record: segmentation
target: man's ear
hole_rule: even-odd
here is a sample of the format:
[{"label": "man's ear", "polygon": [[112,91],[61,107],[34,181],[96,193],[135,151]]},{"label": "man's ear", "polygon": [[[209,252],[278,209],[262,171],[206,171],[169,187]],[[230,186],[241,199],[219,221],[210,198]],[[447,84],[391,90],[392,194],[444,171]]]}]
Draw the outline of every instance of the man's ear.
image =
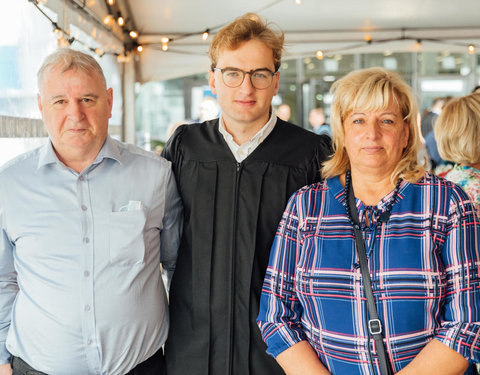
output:
[{"label": "man's ear", "polygon": [[216,95],[217,93],[215,79],[215,74],[214,76],[215,71],[210,70],[209,73],[209,85],[211,89],[212,93]]},{"label": "man's ear", "polygon": [[110,87],[107,91],[107,101],[109,113],[109,118],[113,117],[112,116],[113,98],[113,89],[111,88]]},{"label": "man's ear", "polygon": [[37,94],[37,104],[40,112],[42,112],[43,106],[42,108],[41,98],[40,94]]},{"label": "man's ear", "polygon": [[275,84],[275,88],[274,95],[277,95],[279,87],[279,82],[280,72],[278,71],[274,77]]}]

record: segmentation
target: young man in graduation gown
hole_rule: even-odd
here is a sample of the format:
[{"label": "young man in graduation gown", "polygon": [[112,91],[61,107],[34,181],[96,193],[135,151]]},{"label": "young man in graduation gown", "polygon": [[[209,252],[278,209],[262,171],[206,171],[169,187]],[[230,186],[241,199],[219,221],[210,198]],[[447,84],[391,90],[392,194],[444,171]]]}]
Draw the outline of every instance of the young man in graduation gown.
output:
[{"label": "young man in graduation gown", "polygon": [[166,145],[163,155],[173,163],[173,169],[184,205],[185,223],[177,264],[170,291],[170,310],[171,324],[166,347],[167,375],[272,375],[284,373],[273,358],[269,357],[256,324],[262,285],[268,261],[270,249],[277,226],[290,195],[301,187],[319,180],[320,163],[329,155],[329,138],[316,135],[301,128],[276,118],[271,109],[271,100],[277,92],[284,37],[282,31],[275,31],[255,14],[247,14],[218,32],[210,47],[211,68],[209,82],[222,110],[220,119],[180,127]]}]

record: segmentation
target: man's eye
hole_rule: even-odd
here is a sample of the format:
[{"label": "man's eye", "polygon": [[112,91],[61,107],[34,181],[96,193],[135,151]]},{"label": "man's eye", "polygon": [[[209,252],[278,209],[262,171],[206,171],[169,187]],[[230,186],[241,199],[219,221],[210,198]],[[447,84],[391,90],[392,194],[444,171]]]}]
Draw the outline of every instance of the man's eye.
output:
[{"label": "man's eye", "polygon": [[66,101],[62,99],[58,100],[54,101],[54,103],[52,104],[57,105],[62,105],[66,103]]},{"label": "man's eye", "polygon": [[267,73],[263,72],[258,72],[254,73],[254,78],[257,79],[266,79],[267,77]]},{"label": "man's eye", "polygon": [[89,103],[93,101],[92,99],[88,98],[82,98],[82,100],[81,101],[85,103]]},{"label": "man's eye", "polygon": [[364,122],[363,119],[354,119],[353,122],[355,124],[362,124]]},{"label": "man's eye", "polygon": [[236,78],[240,76],[240,72],[236,71],[226,71],[225,74],[227,77],[232,78]]}]

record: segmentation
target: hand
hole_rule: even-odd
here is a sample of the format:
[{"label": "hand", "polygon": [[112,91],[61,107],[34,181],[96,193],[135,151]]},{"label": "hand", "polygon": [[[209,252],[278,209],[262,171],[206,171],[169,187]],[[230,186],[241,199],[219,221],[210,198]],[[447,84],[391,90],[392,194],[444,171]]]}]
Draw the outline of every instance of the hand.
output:
[{"label": "hand", "polygon": [[12,375],[12,369],[10,364],[4,364],[0,365],[0,375]]}]

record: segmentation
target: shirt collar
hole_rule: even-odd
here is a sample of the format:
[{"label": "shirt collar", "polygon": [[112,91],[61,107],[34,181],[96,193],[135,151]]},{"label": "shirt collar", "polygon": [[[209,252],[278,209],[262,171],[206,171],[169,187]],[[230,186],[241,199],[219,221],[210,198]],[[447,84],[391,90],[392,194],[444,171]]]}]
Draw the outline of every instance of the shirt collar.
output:
[{"label": "shirt collar", "polygon": [[[103,159],[108,158],[112,159],[122,164],[122,160],[120,151],[117,142],[113,140],[110,136],[107,136],[106,140],[100,151],[92,164],[96,164],[100,163]],[[50,164],[63,164],[58,158],[54,150],[51,140],[49,139],[47,143],[43,147],[39,155],[39,159],[37,169]]]},{"label": "shirt collar", "polygon": [[[274,127],[277,121],[277,118],[273,111],[270,111],[270,117],[266,124],[251,138],[248,142],[256,141],[261,142],[270,134]],[[222,114],[220,114],[219,123],[219,131],[227,141],[234,142],[233,137],[225,128],[224,122]]]}]

